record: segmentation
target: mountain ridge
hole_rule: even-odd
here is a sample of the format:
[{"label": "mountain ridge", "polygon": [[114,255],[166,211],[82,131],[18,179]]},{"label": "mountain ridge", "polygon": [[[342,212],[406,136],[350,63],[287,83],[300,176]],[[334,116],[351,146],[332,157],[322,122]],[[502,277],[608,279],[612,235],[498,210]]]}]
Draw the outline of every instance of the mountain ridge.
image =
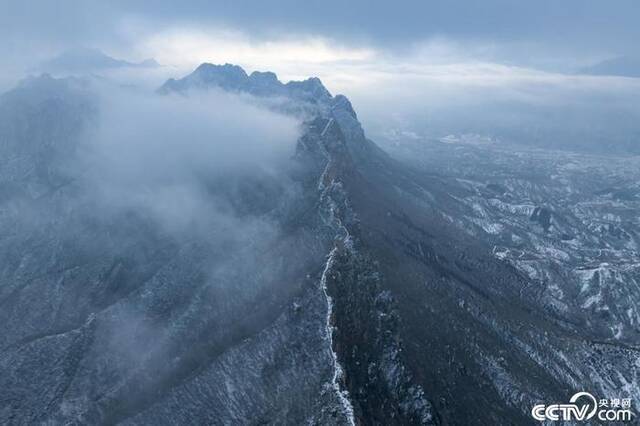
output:
[{"label": "mountain ridge", "polygon": [[65,51],[54,57],[49,59],[38,66],[41,71],[52,72],[88,72],[112,69],[125,68],[156,68],[161,66],[155,59],[151,58],[145,59],[139,62],[132,62],[115,58],[106,54],[102,50],[95,48],[82,47]]},{"label": "mountain ridge", "polygon": [[241,66],[229,64],[217,65],[205,62],[200,65],[191,73],[180,79],[171,78],[158,89],[158,93],[165,94],[171,92],[182,92],[199,88],[218,87],[228,91],[240,91],[261,96],[290,96],[302,100],[322,102],[329,100],[332,96],[317,77],[311,77],[302,81],[290,81],[282,84],[275,73],[269,71],[265,72],[253,71],[249,76]]},{"label": "mountain ridge", "polygon": [[[608,291],[608,315],[592,325],[583,308],[599,302],[592,297],[573,300],[593,286],[557,277],[557,265],[545,258],[537,263],[529,245],[550,256],[560,252],[555,233],[583,229],[553,211],[543,227],[530,220],[532,209],[508,204],[516,196],[543,201],[545,195],[538,186],[507,179],[499,194],[490,193],[464,173],[436,173],[390,157],[367,138],[350,101],[342,95],[332,96],[318,79],[283,85],[272,72],[248,74],[238,66],[203,64],[187,77],[167,81],[159,93],[188,95],[212,88],[261,97],[278,97],[281,102],[264,104],[300,119],[302,130],[290,165],[274,175],[198,177],[203,193],[235,207],[261,226],[249,227],[248,236],[229,242],[223,237],[232,231],[226,224],[220,233],[197,232],[177,237],[156,226],[144,213],[133,208],[118,214],[99,214],[88,196],[94,193],[79,175],[60,184],[51,153],[71,143],[86,103],[59,81],[24,111],[19,108],[25,88],[0,99],[0,110],[16,112],[9,129],[0,124],[0,135],[8,135],[2,158],[26,166],[20,173],[0,175],[7,207],[0,216],[0,253],[7,259],[0,302],[13,308],[0,311],[0,397],[11,404],[0,414],[2,422],[77,422],[96,424],[167,424],[198,422],[309,424],[535,424],[529,413],[534,404],[561,401],[584,388],[606,397],[638,381],[637,350],[605,327],[624,320],[627,294]],[[23,204],[45,213],[35,227],[24,223]],[[595,247],[610,240],[596,240],[597,230],[583,238]],[[24,116],[31,118],[35,130],[19,125]],[[456,163],[467,159],[453,151]],[[28,168],[37,158],[38,170]],[[625,233],[614,229],[611,238]]]}]

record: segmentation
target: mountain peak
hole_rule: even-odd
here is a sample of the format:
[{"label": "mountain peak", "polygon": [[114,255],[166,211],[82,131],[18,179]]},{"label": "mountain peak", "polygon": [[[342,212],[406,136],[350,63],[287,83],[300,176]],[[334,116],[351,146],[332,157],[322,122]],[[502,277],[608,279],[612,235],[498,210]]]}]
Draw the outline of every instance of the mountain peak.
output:
[{"label": "mountain peak", "polygon": [[251,73],[250,78],[255,80],[264,81],[275,82],[279,82],[278,78],[276,74],[270,71],[260,72],[262,71],[255,71]]},{"label": "mountain peak", "polygon": [[148,68],[161,66],[153,57],[137,63],[115,58],[108,55],[99,49],[90,47],[78,47],[65,51],[43,63],[39,67],[42,71],[55,72],[87,72],[108,69],[131,67],[141,67]]},{"label": "mountain peak", "polygon": [[158,91],[164,94],[172,92],[185,92],[191,89],[198,89],[216,87],[229,91],[249,93],[258,96],[283,96],[315,103],[325,103],[331,100],[332,96],[322,83],[320,79],[315,76],[302,81],[291,81],[285,84],[280,81],[275,73],[268,71],[264,72],[255,71],[248,75],[243,68],[237,65],[226,63],[222,65],[207,63],[202,63],[190,74],[180,79],[170,79],[161,86]]},{"label": "mountain peak", "polygon": [[199,65],[194,72],[194,74],[201,75],[209,76],[220,75],[233,75],[233,76],[246,78],[247,75],[243,68],[237,65],[226,63],[222,65],[219,65],[205,62]]},{"label": "mountain peak", "polygon": [[302,81],[291,81],[286,84],[287,87],[292,89],[303,93],[312,98],[317,99],[326,100],[330,100],[332,97],[330,93],[325,87],[322,83],[320,79],[316,77],[311,77]]},{"label": "mountain peak", "polygon": [[239,66],[226,63],[223,65],[217,65],[209,63],[201,63],[187,78],[191,80],[197,85],[202,87],[213,86],[218,86],[227,90],[232,90],[236,91],[241,90],[247,83],[248,77],[244,69]]}]

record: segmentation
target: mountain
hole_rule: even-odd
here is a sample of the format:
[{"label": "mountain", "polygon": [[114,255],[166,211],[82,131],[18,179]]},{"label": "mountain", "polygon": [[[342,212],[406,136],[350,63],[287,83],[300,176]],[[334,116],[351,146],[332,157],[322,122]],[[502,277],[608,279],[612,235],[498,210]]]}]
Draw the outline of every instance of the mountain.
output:
[{"label": "mountain", "polygon": [[124,68],[154,68],[160,66],[155,59],[147,59],[138,63],[129,62],[124,60],[114,58],[95,48],[77,48],[63,52],[57,56],[46,61],[39,66],[40,71],[53,72],[88,72],[111,69]]},{"label": "mountain", "polygon": [[[187,232],[173,233],[157,225],[139,208],[110,211],[100,204],[86,170],[68,169],[64,160],[81,153],[76,138],[99,117],[99,105],[82,82],[41,77],[0,97],[1,166],[0,282],[0,421],[7,424],[54,423],[103,424],[536,424],[530,413],[534,404],[562,402],[580,390],[604,397],[638,398],[638,259],[637,184],[635,164],[590,163],[581,158],[540,158],[531,171],[528,153],[491,152],[450,144],[409,146],[390,156],[367,137],[348,98],[330,93],[317,78],[283,84],[272,72],[248,74],[238,66],[203,64],[187,77],[167,81],[157,92],[164,101],[175,101],[210,90],[250,95],[274,110],[300,119],[302,129],[292,158],[274,172],[197,174],[198,192],[235,212],[231,225],[205,224]],[[171,199],[183,215],[189,208]],[[616,227],[604,226],[615,215]]]},{"label": "mountain", "polygon": [[292,81],[285,84],[279,81],[276,75],[271,72],[260,72],[256,71],[249,75],[239,66],[230,64],[218,65],[202,63],[194,72],[179,80],[169,79],[158,91],[163,94],[216,87],[229,91],[249,93],[258,96],[280,96],[297,100],[310,102],[316,104],[331,103],[332,97],[318,78],[312,78],[302,81]]},{"label": "mountain", "polygon": [[640,77],[640,58],[622,56],[606,60],[582,69],[580,73],[594,75],[633,77],[637,78]]}]

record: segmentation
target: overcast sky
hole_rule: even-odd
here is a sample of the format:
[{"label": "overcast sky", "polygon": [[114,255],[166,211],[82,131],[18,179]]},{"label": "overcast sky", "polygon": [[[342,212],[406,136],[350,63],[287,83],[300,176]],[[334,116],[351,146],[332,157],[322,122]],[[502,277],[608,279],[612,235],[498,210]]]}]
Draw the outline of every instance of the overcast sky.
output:
[{"label": "overcast sky", "polygon": [[640,36],[640,2],[633,0],[538,0],[534,1],[488,0],[405,1],[327,0],[216,1],[196,0],[179,2],[163,0],[153,2],[132,0],[98,1],[26,1],[0,0],[0,36],[5,57],[24,60],[25,53],[40,56],[69,46],[88,45],[134,57],[146,54],[140,50],[146,47],[160,54],[161,46],[149,46],[150,41],[161,39],[163,35],[233,33],[241,40],[256,43],[297,41],[301,43],[322,40],[328,45],[359,51],[370,50],[400,56],[431,40],[443,40],[458,47],[464,54],[507,63],[561,68],[613,56],[635,54]]}]

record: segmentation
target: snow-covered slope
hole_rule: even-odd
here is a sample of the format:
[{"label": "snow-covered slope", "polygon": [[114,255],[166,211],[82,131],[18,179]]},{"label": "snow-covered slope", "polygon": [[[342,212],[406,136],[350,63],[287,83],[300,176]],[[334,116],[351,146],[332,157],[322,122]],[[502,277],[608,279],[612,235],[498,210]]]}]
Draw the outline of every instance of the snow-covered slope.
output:
[{"label": "snow-covered slope", "polygon": [[[277,172],[218,176],[197,175],[204,195],[233,208],[235,221],[176,234],[161,228],[141,210],[98,211],[84,173],[59,167],[58,157],[74,156],[77,135],[100,118],[100,104],[82,84],[47,78],[35,79],[0,99],[3,168],[0,204],[0,419],[1,423],[164,424],[534,424],[529,412],[534,404],[564,400],[575,391],[588,390],[596,395],[639,398],[637,332],[637,216],[634,184],[615,181],[623,169],[577,157],[563,163],[544,157],[528,175],[523,154],[499,154],[450,144],[428,152],[423,145],[400,145],[393,159],[367,138],[348,98],[331,95],[318,79],[282,84],[273,73],[247,73],[238,66],[203,64],[189,76],[164,83],[157,96],[180,97],[220,90],[251,97],[259,106],[300,119],[302,129],[293,157]],[[597,171],[616,185],[588,192],[583,173]]]}]

